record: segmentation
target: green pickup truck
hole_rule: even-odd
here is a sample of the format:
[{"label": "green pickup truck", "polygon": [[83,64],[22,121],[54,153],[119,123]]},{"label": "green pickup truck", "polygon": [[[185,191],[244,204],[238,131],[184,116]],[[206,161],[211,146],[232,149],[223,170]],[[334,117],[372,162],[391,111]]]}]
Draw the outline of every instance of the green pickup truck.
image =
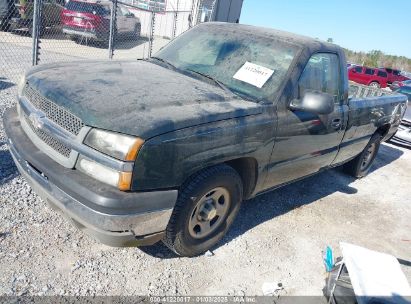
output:
[{"label": "green pickup truck", "polygon": [[7,111],[4,117],[4,126],[9,139],[10,151],[20,172],[43,199],[72,220],[75,225],[104,243],[113,246],[140,246],[153,244],[161,240],[172,250],[181,256],[195,256],[213,248],[221,239],[233,223],[242,202],[260,194],[329,168],[342,165],[349,174],[359,178],[366,175],[376,156],[380,143],[396,133],[407,105],[407,97],[359,86],[349,86],[344,51],[335,45],[284,32],[236,24],[209,23],[196,26],[171,42],[151,59],[128,61],[98,61],[63,63],[38,66],[28,71],[18,86],[18,106]]}]

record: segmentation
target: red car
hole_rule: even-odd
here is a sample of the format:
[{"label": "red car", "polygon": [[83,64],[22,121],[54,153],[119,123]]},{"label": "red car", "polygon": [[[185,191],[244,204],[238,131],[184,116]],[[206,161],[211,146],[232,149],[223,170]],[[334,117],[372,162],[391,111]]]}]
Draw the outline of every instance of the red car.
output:
[{"label": "red car", "polygon": [[[110,2],[95,2],[73,1],[69,1],[61,13],[61,20],[63,27],[62,29],[63,33],[73,38],[84,38],[102,41],[106,43],[108,42],[110,30]],[[141,24],[139,18],[135,17],[125,6],[120,5],[117,7],[116,28],[117,34],[130,34],[137,39],[139,38],[141,30]]]},{"label": "red car", "polygon": [[388,83],[389,85],[397,81],[399,82],[409,80],[411,79],[407,77],[402,75],[400,70],[393,69],[389,68],[380,68],[380,70],[387,72],[388,78]]},{"label": "red car", "polygon": [[384,71],[376,68],[372,68],[359,66],[353,66],[348,69],[349,80],[353,81],[357,83],[377,88],[386,88],[388,84],[388,74]]}]

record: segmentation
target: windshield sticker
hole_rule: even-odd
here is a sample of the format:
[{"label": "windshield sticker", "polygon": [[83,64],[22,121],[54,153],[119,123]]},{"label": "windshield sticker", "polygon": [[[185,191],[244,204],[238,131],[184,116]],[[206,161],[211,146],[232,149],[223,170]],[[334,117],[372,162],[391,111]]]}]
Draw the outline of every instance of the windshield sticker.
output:
[{"label": "windshield sticker", "polygon": [[269,69],[249,62],[246,62],[237,72],[233,77],[233,78],[250,84],[256,87],[261,89],[274,73],[274,70]]}]

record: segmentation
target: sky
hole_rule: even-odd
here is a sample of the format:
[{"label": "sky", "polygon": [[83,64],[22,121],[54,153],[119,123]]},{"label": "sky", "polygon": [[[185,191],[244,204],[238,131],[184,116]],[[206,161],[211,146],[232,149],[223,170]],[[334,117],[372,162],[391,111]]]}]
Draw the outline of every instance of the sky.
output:
[{"label": "sky", "polygon": [[283,30],[323,40],[333,38],[334,43],[346,48],[356,51],[363,51],[380,50],[387,54],[393,55],[404,56],[411,58],[411,0],[383,1],[379,0],[249,0],[244,0],[240,23],[261,26]]}]

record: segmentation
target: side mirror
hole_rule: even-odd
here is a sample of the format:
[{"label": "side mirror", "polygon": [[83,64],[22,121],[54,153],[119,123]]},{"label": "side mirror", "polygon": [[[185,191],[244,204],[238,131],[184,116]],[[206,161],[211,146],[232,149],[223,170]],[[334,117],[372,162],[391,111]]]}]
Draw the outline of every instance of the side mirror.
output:
[{"label": "side mirror", "polygon": [[288,108],[293,111],[297,110],[302,111],[308,112],[321,115],[326,115],[332,113],[334,110],[334,101],[333,96],[327,93],[318,92],[314,91],[306,91],[300,99],[296,99],[292,100]]},{"label": "side mirror", "polygon": [[349,70],[353,73],[357,73],[358,72],[354,69]]}]

